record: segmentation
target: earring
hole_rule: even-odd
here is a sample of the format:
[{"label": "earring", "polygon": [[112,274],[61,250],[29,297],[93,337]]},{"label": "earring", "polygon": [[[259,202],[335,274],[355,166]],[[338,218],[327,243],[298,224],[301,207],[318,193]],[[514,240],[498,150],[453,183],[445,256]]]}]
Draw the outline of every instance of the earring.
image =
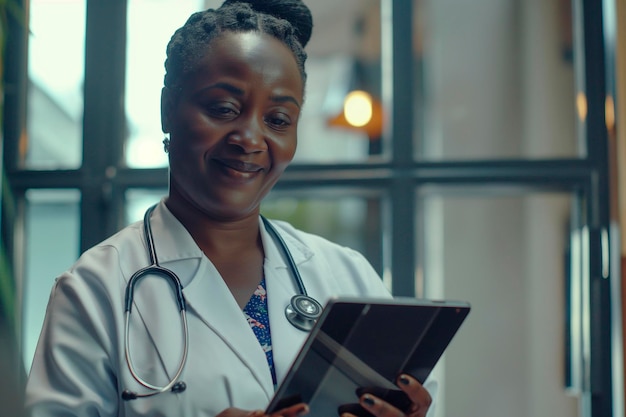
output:
[{"label": "earring", "polygon": [[169,153],[170,139],[166,137],[167,138],[164,138],[162,142],[164,146],[164,151],[165,153]]}]

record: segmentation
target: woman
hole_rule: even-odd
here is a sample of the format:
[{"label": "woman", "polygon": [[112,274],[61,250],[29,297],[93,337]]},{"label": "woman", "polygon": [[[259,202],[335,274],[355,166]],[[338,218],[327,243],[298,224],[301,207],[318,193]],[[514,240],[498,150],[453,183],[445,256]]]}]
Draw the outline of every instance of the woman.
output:
[{"label": "woman", "polygon": [[[170,192],[148,216],[159,264],[179,276],[187,306],[188,354],[180,378],[186,384],[147,398],[135,398],[151,390],[141,385],[130,371],[126,358],[124,302],[127,284],[135,272],[150,264],[143,223],[135,223],[84,253],[74,266],[56,280],[27,387],[27,412],[33,416],[260,416],[307,334],[287,323],[283,310],[298,290],[277,241],[263,225],[258,208],[294,156],[297,140],[297,125],[304,99],[306,46],[312,27],[310,12],[300,0],[261,0],[242,3],[227,0],[219,9],[194,14],[173,36],[167,48],[165,85],[162,91],[162,130],[170,136],[164,142],[170,165]],[[182,326],[168,279],[137,279],[129,324],[128,351],[137,376],[160,388],[175,380],[184,352]],[[294,228],[283,222],[272,222],[295,260],[309,294],[323,304],[333,295],[389,296],[376,273],[360,254]],[[399,384],[412,401],[411,415],[424,416],[431,402],[430,393],[411,377],[400,377]],[[372,395],[362,395],[359,403],[376,417],[400,416],[405,414]],[[297,404],[276,414],[290,417],[308,412],[307,404]]]}]

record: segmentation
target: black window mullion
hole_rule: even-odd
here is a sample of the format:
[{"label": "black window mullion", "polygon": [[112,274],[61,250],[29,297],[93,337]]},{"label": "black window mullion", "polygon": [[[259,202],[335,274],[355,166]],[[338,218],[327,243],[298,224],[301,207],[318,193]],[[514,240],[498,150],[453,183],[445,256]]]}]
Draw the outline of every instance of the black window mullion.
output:
[{"label": "black window mullion", "polygon": [[394,172],[388,184],[389,196],[389,205],[386,213],[387,217],[383,223],[389,231],[390,245],[389,259],[392,278],[392,293],[398,296],[415,296],[415,290],[415,212],[415,202],[412,182],[409,168],[414,164],[413,139],[413,111],[414,107],[413,82],[413,75],[412,20],[413,1],[399,0],[384,0],[381,2],[383,21],[381,22],[383,37],[382,43],[389,48],[383,58],[383,77],[390,80],[389,91],[383,91],[389,116],[385,140],[391,151],[391,162]]},{"label": "black window mullion", "polygon": [[613,414],[611,351],[611,304],[610,271],[604,267],[610,249],[605,246],[609,241],[610,202],[608,160],[608,135],[605,116],[605,103],[607,96],[607,65],[606,61],[603,13],[603,2],[595,0],[582,0],[576,5],[582,9],[582,20],[576,21],[578,33],[577,39],[579,43],[576,50],[583,55],[577,70],[582,72],[579,81],[578,90],[584,92],[587,100],[588,113],[584,122],[584,140],[587,150],[587,157],[591,167],[589,207],[587,209],[587,222],[589,229],[589,297],[590,327],[589,331],[590,361],[589,389],[591,416],[608,416]]},{"label": "black window mullion", "polygon": [[123,146],[126,128],[124,100],[126,48],[126,22],[127,4],[126,0],[87,0],[85,44],[85,84],[83,134],[83,163],[80,170],[82,179],[81,194],[81,252],[119,229],[119,220],[123,202],[116,190],[116,179],[118,166],[123,157]]},{"label": "black window mullion", "polygon": [[[28,53],[28,20],[25,14],[19,16],[7,10],[6,15],[6,23],[4,45],[4,56],[0,58],[3,62],[2,87],[0,91],[4,96],[2,106],[2,136],[0,140],[4,150],[0,153],[3,157],[4,168],[5,172],[12,172],[22,167],[23,159],[20,154],[20,140],[25,140],[27,99],[28,71],[27,57]],[[24,0],[15,0],[16,8],[21,12],[25,10]]]},{"label": "black window mullion", "polygon": [[1,59],[3,64],[2,85],[0,92],[4,96],[0,107],[2,111],[0,118],[2,129],[0,133],[0,177],[2,181],[0,185],[0,242],[6,258],[10,262],[14,259],[15,243],[14,238],[16,223],[18,216],[18,206],[22,193],[16,192],[13,188],[10,173],[19,169],[23,164],[23,158],[20,152],[20,141],[26,139],[27,78],[28,34],[28,22],[24,0],[15,0],[15,10],[19,10],[18,14],[13,13],[10,9],[5,10],[6,16],[4,32],[5,36]]}]

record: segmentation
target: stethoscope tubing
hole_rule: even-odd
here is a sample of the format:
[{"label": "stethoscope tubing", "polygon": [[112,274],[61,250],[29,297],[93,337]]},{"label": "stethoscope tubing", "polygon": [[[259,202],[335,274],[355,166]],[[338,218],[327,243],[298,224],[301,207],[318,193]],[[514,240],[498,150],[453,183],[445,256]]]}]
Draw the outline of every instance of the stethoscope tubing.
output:
[{"label": "stethoscope tubing", "polygon": [[157,386],[149,383],[136,373],[130,353],[130,346],[129,327],[130,311],[125,312],[125,355],[129,370],[134,379],[143,386],[154,391],[150,393],[142,394],[134,393],[136,397],[147,397],[171,390],[178,381],[184,369],[188,355],[188,325],[186,316],[186,312],[183,310],[180,312],[184,335],[184,345],[183,354],[179,363],[177,371],[170,381],[164,386]]},{"label": "stethoscope tubing", "polygon": [[263,216],[261,216],[263,222],[266,229],[280,245],[286,258],[294,280],[298,288],[298,294],[294,295],[285,309],[285,316],[292,325],[300,330],[307,332],[313,328],[322,311],[322,307],[317,300],[309,296],[307,292],[298,268],[284,240],[271,223]]},{"label": "stethoscope tubing", "polygon": [[[138,393],[125,389],[121,397],[126,400],[149,397],[166,391],[181,392],[187,388],[183,381],[179,381],[187,361],[189,345],[189,332],[186,311],[186,303],[183,293],[183,286],[178,276],[172,271],[159,265],[154,242],[150,219],[152,213],[157,205],[155,204],[146,211],[143,222],[144,226],[144,234],[150,260],[150,265],[135,272],[130,278],[125,291],[124,347],[125,351],[125,358],[130,372],[134,379],[144,387],[153,391],[148,393]],[[175,294],[176,301],[180,312],[184,340],[183,353],[176,372],[166,385],[158,386],[145,381],[135,370],[130,352],[131,348],[130,339],[130,318],[134,297],[135,287],[140,280],[150,274],[158,275],[168,279]],[[298,294],[294,295],[285,310],[286,317],[291,324],[302,331],[310,331],[322,311],[321,305],[314,299],[308,295],[297,266],[284,240],[273,226],[265,217],[260,216],[266,229],[279,244],[282,248],[298,290]]]},{"label": "stethoscope tubing", "polygon": [[[154,391],[141,394],[127,390],[123,391],[123,398],[127,400],[152,396],[173,389],[178,383],[187,361],[189,344],[189,333],[186,312],[186,302],[182,291],[183,287],[178,276],[170,270],[159,265],[156,253],[150,221],[150,217],[156,205],[147,210],[144,216],[144,232],[150,260],[150,265],[133,273],[127,285],[125,295],[125,322],[124,327],[125,349],[125,357],[129,371],[135,380],[143,386]],[[166,385],[158,386],[145,381],[135,370],[130,352],[130,318],[134,296],[135,287],[140,280],[150,274],[154,274],[167,278],[174,292],[180,314],[183,334],[183,353],[176,372]],[[180,391],[184,390],[184,385],[179,385]]]},{"label": "stethoscope tubing", "polygon": [[283,250],[285,256],[289,265],[289,268],[297,285],[299,294],[306,296],[308,295],[301,276],[292,255],[288,249],[286,243],[282,237],[277,231],[273,225],[262,215],[261,218],[267,231],[278,241]]}]

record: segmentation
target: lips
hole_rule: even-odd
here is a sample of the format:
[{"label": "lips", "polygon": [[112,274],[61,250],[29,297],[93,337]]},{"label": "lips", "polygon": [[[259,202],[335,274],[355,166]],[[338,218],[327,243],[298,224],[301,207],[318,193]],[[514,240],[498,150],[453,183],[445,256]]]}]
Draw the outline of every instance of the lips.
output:
[{"label": "lips", "polygon": [[217,163],[221,168],[229,174],[237,176],[249,177],[260,172],[264,170],[264,167],[261,165],[236,159],[220,158],[214,158],[213,161]]}]

